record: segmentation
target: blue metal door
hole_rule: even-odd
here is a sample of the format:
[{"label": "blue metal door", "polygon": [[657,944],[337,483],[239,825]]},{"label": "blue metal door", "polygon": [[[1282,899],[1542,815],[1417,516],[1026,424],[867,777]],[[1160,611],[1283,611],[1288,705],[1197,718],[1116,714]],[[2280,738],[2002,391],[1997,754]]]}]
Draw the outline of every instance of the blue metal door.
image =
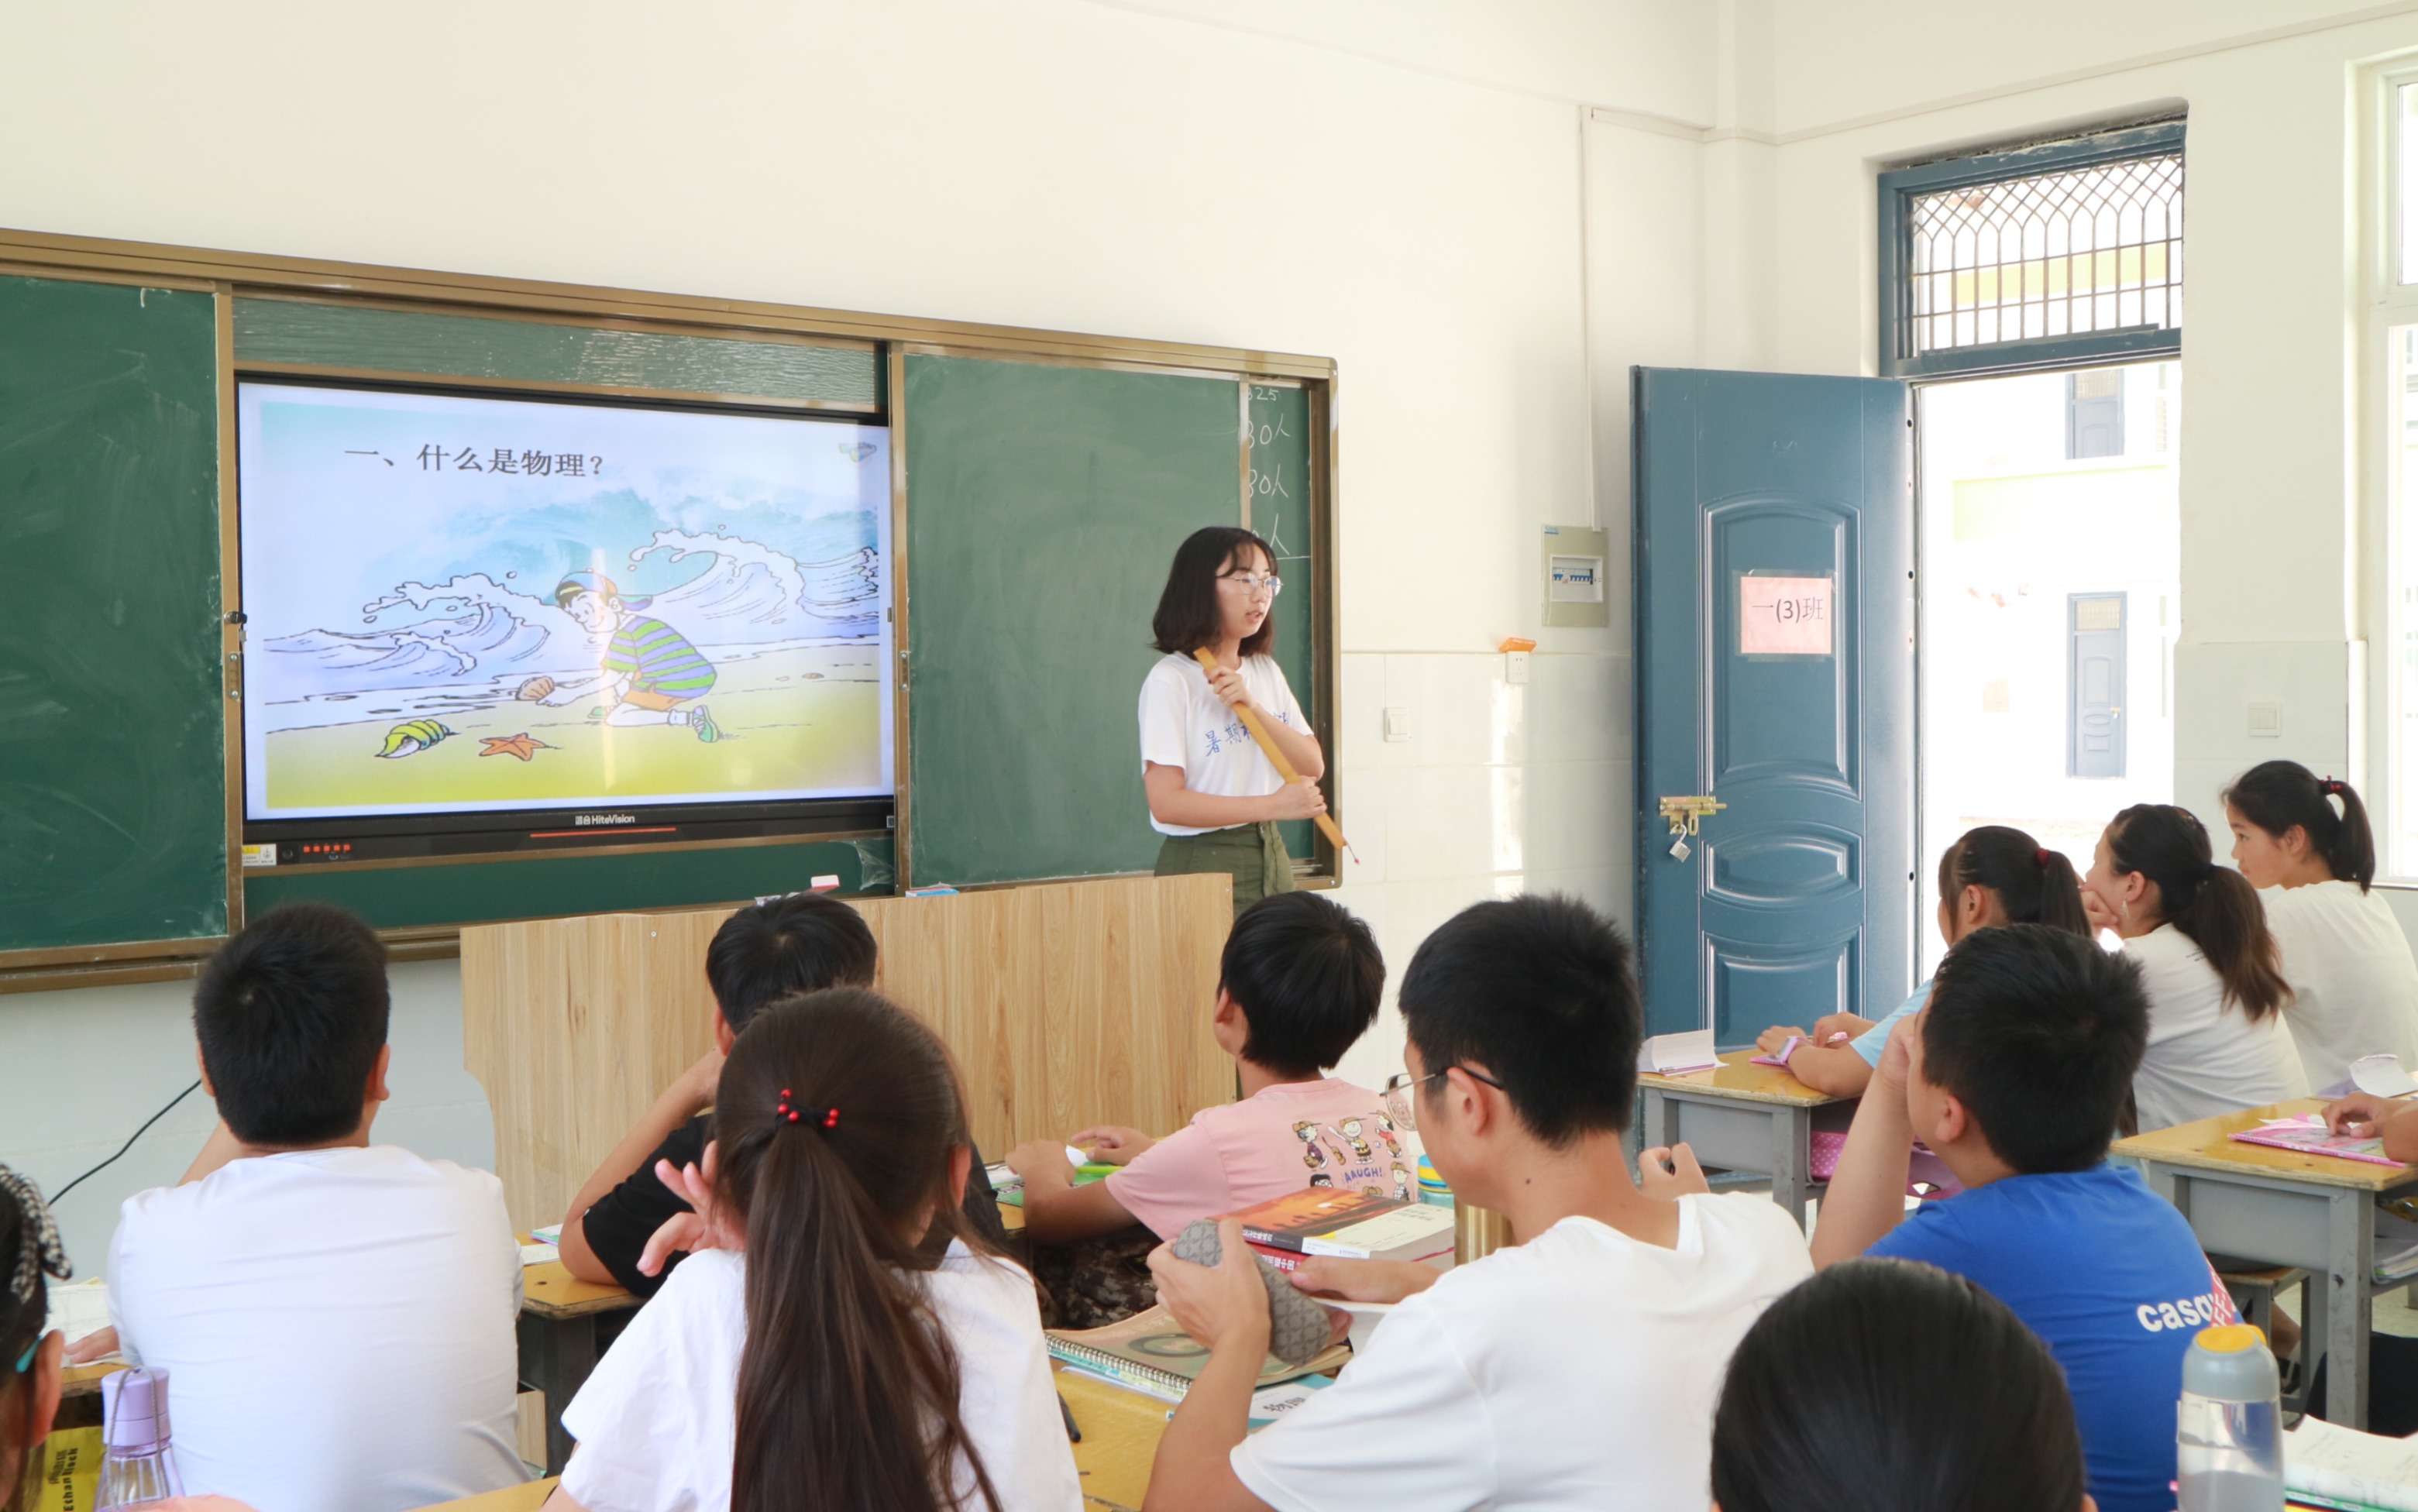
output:
[{"label": "blue metal door", "polygon": [[[1763,1028],[1844,1010],[1875,1016],[1903,999],[1911,974],[1914,808],[1913,544],[1908,387],[1892,380],[1641,368],[1634,370],[1635,662],[1638,703],[1637,925],[1650,1032],[1711,1027],[1724,1049],[1750,1043]],[[1674,835],[1664,801],[1693,799],[1695,833]]]}]

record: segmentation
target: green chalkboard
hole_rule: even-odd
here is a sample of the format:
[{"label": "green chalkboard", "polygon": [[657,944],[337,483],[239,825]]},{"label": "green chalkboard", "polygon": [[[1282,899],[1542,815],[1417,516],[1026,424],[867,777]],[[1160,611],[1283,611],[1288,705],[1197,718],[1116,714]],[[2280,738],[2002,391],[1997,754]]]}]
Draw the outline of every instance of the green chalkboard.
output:
[{"label": "green chalkboard", "polygon": [[1136,709],[1140,684],[1154,659],[1149,624],[1176,545],[1196,527],[1240,522],[1240,397],[1236,381],[911,354],[907,358],[902,413],[907,467],[911,882],[970,883],[1148,870],[1158,850],[1140,784]]},{"label": "green chalkboard", "polygon": [[201,939],[226,931],[227,838],[221,657],[215,317],[212,295],[53,280],[0,278],[0,561],[6,561],[6,610],[0,613],[0,951]]},{"label": "green chalkboard", "polygon": [[[1278,573],[1285,584],[1270,614],[1276,627],[1276,658],[1303,710],[1313,715],[1330,695],[1314,677],[1317,662],[1314,630],[1319,585],[1312,568],[1312,488],[1309,437],[1310,413],[1308,390],[1296,387],[1253,384],[1249,399],[1249,453],[1252,527],[1276,549]],[[1289,852],[1296,861],[1312,858],[1316,833],[1308,820],[1279,825]]]}]

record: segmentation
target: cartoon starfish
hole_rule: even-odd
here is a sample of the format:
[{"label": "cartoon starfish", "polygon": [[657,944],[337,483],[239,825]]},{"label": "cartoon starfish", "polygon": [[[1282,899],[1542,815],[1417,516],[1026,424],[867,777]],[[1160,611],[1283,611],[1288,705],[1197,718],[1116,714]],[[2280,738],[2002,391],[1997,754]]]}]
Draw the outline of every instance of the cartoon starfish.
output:
[{"label": "cartoon starfish", "polygon": [[515,756],[525,763],[532,759],[535,750],[559,748],[535,739],[526,732],[521,732],[508,738],[481,738],[482,742],[482,757],[502,754]]}]

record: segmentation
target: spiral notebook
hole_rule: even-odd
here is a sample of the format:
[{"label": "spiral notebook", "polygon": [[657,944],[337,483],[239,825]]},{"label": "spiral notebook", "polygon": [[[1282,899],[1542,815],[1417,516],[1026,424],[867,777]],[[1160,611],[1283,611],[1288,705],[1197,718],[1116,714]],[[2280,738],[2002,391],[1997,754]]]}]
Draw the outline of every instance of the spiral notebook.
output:
[{"label": "spiral notebook", "polygon": [[[1052,1357],[1067,1366],[1170,1402],[1180,1402],[1209,1359],[1209,1350],[1186,1333],[1163,1306],[1155,1306],[1118,1323],[1083,1331],[1047,1331],[1047,1347]],[[1256,1384],[1262,1388],[1315,1374],[1331,1375],[1352,1356],[1348,1344],[1338,1344],[1295,1366],[1270,1356],[1264,1363]]]}]

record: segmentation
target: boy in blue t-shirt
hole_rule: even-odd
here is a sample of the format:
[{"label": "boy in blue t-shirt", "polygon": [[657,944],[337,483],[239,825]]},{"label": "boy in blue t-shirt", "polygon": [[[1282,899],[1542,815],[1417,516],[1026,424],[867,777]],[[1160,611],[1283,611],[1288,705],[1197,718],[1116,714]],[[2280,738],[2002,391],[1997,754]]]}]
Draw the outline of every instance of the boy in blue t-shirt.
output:
[{"label": "boy in blue t-shirt", "polygon": [[[1860,1103],[1811,1245],[1817,1268],[1867,1253],[1928,1262],[1970,1279],[2005,1303],[2046,1342],[2068,1377],[2088,1462],[2089,1489],[2103,1512],[2169,1512],[2176,1467],[2175,1417],[2183,1353],[2199,1327],[2236,1317],[2184,1217],[2104,1155],[2147,1039],[2148,1009],[2136,967],[2073,933],[2036,924],[1982,928],[1956,943],[1939,968],[1927,1007],[1897,1028]],[[1910,1145],[1921,1138],[1964,1183],[1964,1194],[1904,1213]]]}]

